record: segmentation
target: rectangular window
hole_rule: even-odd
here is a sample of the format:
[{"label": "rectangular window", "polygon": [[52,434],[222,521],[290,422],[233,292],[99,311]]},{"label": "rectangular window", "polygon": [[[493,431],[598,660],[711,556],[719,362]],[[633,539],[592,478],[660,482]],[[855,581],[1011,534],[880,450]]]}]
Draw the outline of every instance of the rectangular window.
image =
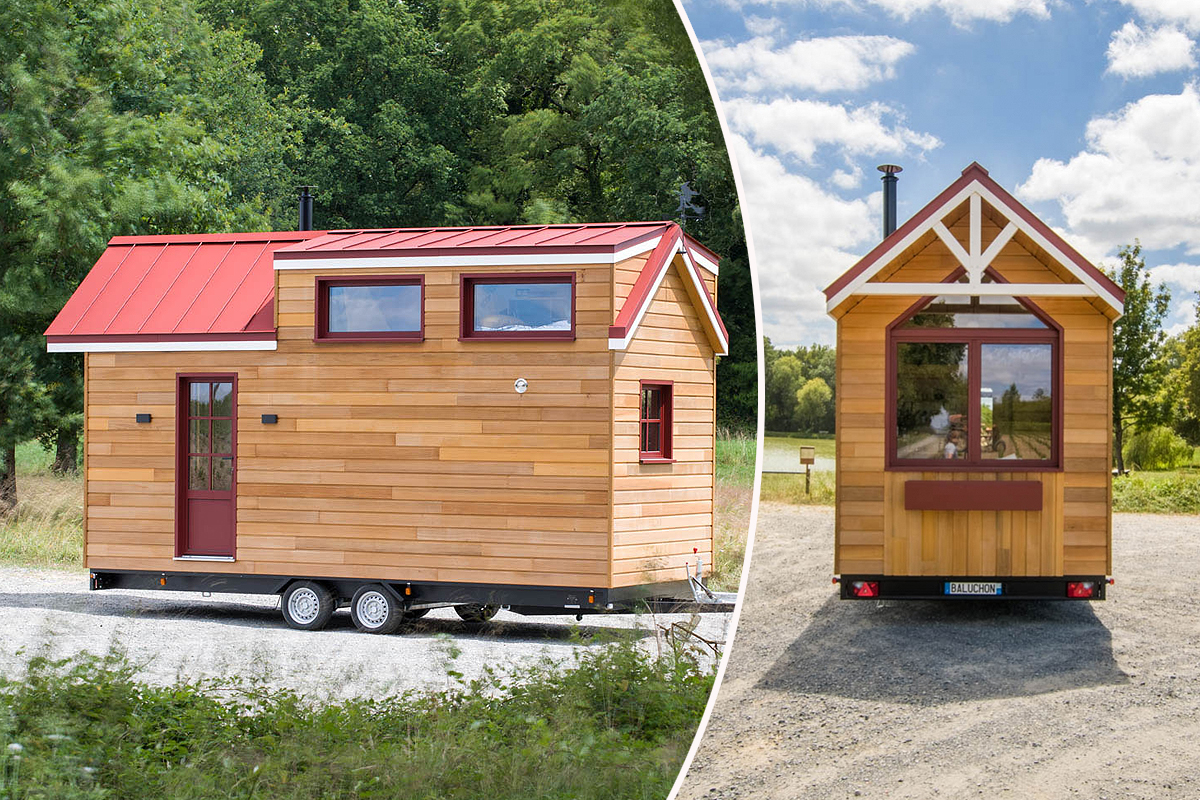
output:
[{"label": "rectangular window", "polygon": [[897,345],[897,393],[896,397],[897,453],[898,459],[965,459],[968,455],[967,420],[968,412],[968,348],[966,344],[934,342],[902,342]]},{"label": "rectangular window", "polygon": [[642,382],[640,386],[639,439],[640,462],[645,463],[668,463],[673,461],[672,436],[672,403],[673,384],[669,382],[650,383]]},{"label": "rectangular window", "polygon": [[463,275],[461,281],[461,338],[544,339],[574,340],[575,336],[575,298],[574,273],[539,274]]},{"label": "rectangular window", "polygon": [[981,458],[986,459],[1033,461],[1050,461],[1052,453],[1053,392],[1052,387],[1052,348],[1050,344],[982,344],[980,357],[981,379]]},{"label": "rectangular window", "polygon": [[339,278],[316,278],[316,318],[315,339],[319,341],[355,341],[400,340],[421,341],[423,336],[424,287],[423,276],[370,276]]}]

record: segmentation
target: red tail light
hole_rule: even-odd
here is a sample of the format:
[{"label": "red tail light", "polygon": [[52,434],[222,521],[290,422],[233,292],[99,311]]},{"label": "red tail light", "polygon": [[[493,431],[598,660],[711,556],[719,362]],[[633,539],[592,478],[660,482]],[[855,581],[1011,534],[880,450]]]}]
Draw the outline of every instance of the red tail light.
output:
[{"label": "red tail light", "polygon": [[851,589],[855,597],[865,598],[878,597],[879,593],[879,584],[875,581],[854,581],[851,585]]},{"label": "red tail light", "polygon": [[1084,582],[1068,582],[1067,587],[1067,596],[1070,598],[1090,598],[1096,595],[1096,583],[1089,581]]}]

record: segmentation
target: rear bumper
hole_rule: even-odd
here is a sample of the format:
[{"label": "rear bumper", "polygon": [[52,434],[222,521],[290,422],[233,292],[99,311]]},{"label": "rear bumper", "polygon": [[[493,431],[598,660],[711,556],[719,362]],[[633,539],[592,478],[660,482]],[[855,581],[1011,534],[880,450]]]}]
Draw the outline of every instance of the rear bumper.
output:
[{"label": "rear bumper", "polygon": [[[845,599],[977,600],[1104,600],[1108,583],[1106,576],[1022,577],[891,576],[869,575],[842,575],[840,579],[840,598]],[[947,590],[948,583],[1000,584],[1000,593],[950,594]],[[1092,582],[1096,589],[1091,597],[1071,597],[1067,589],[1070,583]],[[854,582],[872,582],[878,584],[878,593],[870,596],[857,596],[853,589]]]}]

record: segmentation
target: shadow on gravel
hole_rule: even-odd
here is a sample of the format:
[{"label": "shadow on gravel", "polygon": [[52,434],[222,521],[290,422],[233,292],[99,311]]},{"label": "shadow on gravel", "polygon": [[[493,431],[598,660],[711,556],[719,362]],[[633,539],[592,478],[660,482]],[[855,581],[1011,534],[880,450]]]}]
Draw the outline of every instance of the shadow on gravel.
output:
[{"label": "shadow on gravel", "polygon": [[[36,608],[111,618],[115,621],[132,619],[210,621],[246,627],[287,629],[277,605],[224,602],[205,599],[203,602],[96,593],[47,592],[43,593],[0,593],[0,608]],[[653,635],[651,630],[644,628],[618,628],[581,623],[573,624],[573,619],[558,618],[554,621],[497,620],[484,624],[465,623],[456,618],[426,618],[401,625],[394,636],[431,637],[441,634],[450,634],[457,640],[495,640],[555,643],[574,645],[594,639],[601,642],[618,640],[633,641]],[[336,613],[327,627],[315,635],[350,634],[368,636],[357,631],[346,609]]]},{"label": "shadow on gravel", "polygon": [[809,625],[759,680],[759,689],[930,705],[952,702],[1035,695],[1065,689],[1120,684],[1129,680],[1113,658],[1110,633],[1087,603],[957,601],[953,602],[894,602],[878,605],[868,602],[844,601],[832,596],[814,615]]}]

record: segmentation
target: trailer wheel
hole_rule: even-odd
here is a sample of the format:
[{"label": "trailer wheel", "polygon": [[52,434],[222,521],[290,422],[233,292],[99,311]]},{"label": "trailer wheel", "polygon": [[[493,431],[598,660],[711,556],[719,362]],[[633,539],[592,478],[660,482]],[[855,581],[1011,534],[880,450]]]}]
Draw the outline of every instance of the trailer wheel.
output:
[{"label": "trailer wheel", "polygon": [[290,627],[303,630],[319,630],[328,624],[337,606],[337,600],[332,592],[321,584],[311,581],[298,581],[288,586],[282,597],[282,611],[284,619]]},{"label": "trailer wheel", "polygon": [[467,604],[457,605],[454,607],[456,612],[463,621],[470,623],[483,623],[489,621],[495,616],[499,609],[499,605],[491,605],[475,604]]},{"label": "trailer wheel", "polygon": [[355,626],[361,631],[379,634],[392,633],[398,628],[405,613],[393,596],[380,584],[367,584],[357,590],[351,602],[351,613]]}]

